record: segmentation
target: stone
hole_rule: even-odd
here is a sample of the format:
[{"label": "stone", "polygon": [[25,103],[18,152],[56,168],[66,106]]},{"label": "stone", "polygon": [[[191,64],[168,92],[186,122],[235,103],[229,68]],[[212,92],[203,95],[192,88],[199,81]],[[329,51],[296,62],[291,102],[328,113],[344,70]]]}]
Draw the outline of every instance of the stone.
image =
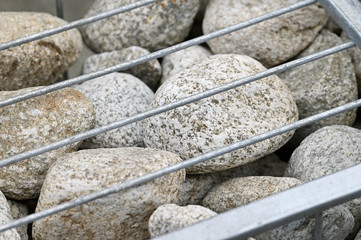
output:
[{"label": "stone", "polygon": [[[307,182],[352,166],[361,162],[361,130],[346,126],[341,126],[335,125],[322,128],[313,133],[303,140],[299,147],[295,149],[290,159],[285,172],[285,176],[297,178],[305,182]],[[355,227],[354,231],[359,229],[361,226],[361,198],[358,198],[342,205],[348,208],[355,218]]]},{"label": "stone", "polygon": [[[322,28],[327,23],[328,16],[325,10],[321,8],[319,4],[314,4],[309,6],[283,15],[226,35],[207,42],[213,52],[218,54],[223,53],[245,54],[258,60],[267,67],[275,66],[295,56],[310,44]],[[203,32],[206,34],[231,26],[298,2],[297,0],[276,0],[272,1],[260,0],[211,0],[207,7],[203,23]]]},{"label": "stone", "polygon": [[[83,39],[89,48],[96,52],[101,52],[119,50],[132,46],[139,46],[147,49],[151,51],[155,51],[167,47],[184,40],[187,36],[199,7],[199,0],[190,0],[186,1],[180,0],[174,0],[170,1],[161,1],[127,12],[99,21],[89,24],[82,28]],[[91,16],[121,7],[128,4],[135,3],[137,0],[96,0],[90,8],[85,17]]]},{"label": "stone", "polygon": [[330,31],[338,35],[340,35],[342,31],[341,27],[330,17],[327,22],[325,26],[323,27],[326,29],[329,31]]},{"label": "stone", "polygon": [[281,177],[285,174],[284,173],[287,166],[287,163],[281,160],[280,157],[273,153],[272,153],[258,160],[257,159],[258,164],[258,168],[257,175],[264,176],[268,176]]},{"label": "stone", "polygon": [[[149,106],[154,96],[152,90],[147,87],[147,85],[137,78],[129,74],[123,73],[113,73],[83,83],[73,87],[77,90],[81,92],[91,100],[94,106],[96,112],[95,127],[99,127],[145,111],[149,109]],[[83,141],[82,148],[106,148],[139,146],[143,146],[143,125],[141,121],[136,122],[96,136]]]},{"label": "stone", "polygon": [[361,240],[361,229],[357,234],[354,240]]},{"label": "stone", "polygon": [[[148,222],[150,216],[158,206],[169,203],[175,203],[178,197],[180,189],[185,177],[185,170],[180,170],[135,187],[89,202],[77,207],[69,209],[42,219],[35,222],[33,226],[33,236],[35,240],[50,239],[124,239],[149,239]],[[62,203],[144,175],[180,162],[182,161],[178,156],[172,153],[153,149],[133,148],[115,148],[111,149],[89,149],[67,154],[54,163],[48,172],[41,192],[36,210],[37,212]]]},{"label": "stone", "polygon": [[[27,205],[22,202],[9,199],[7,199],[7,202],[9,206],[11,213],[11,215],[13,219],[18,219],[26,216],[30,213],[29,212]],[[17,227],[16,230],[19,235],[21,240],[27,240],[29,239],[27,231],[28,229],[28,224]]]},{"label": "stone", "polygon": [[162,75],[161,82],[159,83],[163,84],[170,76],[174,75],[189,66],[191,66],[195,63],[199,61],[212,55],[212,53],[207,49],[199,45],[195,45],[195,46],[190,47],[174,53],[168,55],[163,58],[162,65]]},{"label": "stone", "polygon": [[[2,192],[0,190],[0,225],[2,225],[6,223],[11,222],[13,219],[11,215],[10,207],[9,206],[7,200]],[[19,240],[21,239],[20,236],[15,228],[13,228],[1,233],[0,234],[0,239],[3,240]]]},{"label": "stone", "polygon": [[[16,90],[29,87],[49,85],[61,80],[63,74],[69,66],[73,64],[79,56],[82,49],[82,41],[80,33],[76,28],[68,31],[34,41],[15,47],[0,51],[0,91],[5,91]],[[7,42],[22,37],[66,24],[67,22],[61,19],[46,13],[28,12],[0,12],[0,43]]]},{"label": "stone", "polygon": [[[235,178],[222,183],[213,188],[206,196],[203,201],[204,206],[218,213],[220,213],[252,202],[302,184],[300,180],[294,178],[278,177],[256,176],[252,177]],[[345,208],[340,206],[323,211],[323,224],[322,239],[344,239],[351,230],[354,224],[352,214]],[[255,237],[258,240],[295,240],[312,239],[312,235],[315,223],[313,218],[303,218],[264,233],[260,234]]]},{"label": "stone", "polygon": [[[295,98],[298,107],[300,119],[308,117],[348,103],[357,99],[357,87],[354,68],[351,62],[351,58],[346,51],[343,51],[317,60],[292,69],[280,74],[280,78],[282,79],[292,92]],[[345,125],[352,126],[356,118],[356,109],[347,112],[341,113],[296,130],[295,134],[289,144],[293,147],[297,147],[304,138],[313,132],[325,126],[334,125]],[[337,35],[326,30],[323,30],[309,47],[298,56],[302,57],[342,44],[343,41]]]},{"label": "stone", "polygon": [[194,205],[183,206],[179,206],[175,204],[166,204],[160,206],[154,211],[149,220],[148,225],[149,231],[152,239],[154,238],[171,232],[199,222],[205,219],[210,218],[218,214],[215,212],[202,206]]},{"label": "stone", "polygon": [[[83,132],[92,128],[94,123],[95,115],[93,104],[82,93],[70,88],[63,89],[8,106],[0,108],[0,159],[4,159],[20,153],[46,145]],[[61,148],[0,168],[0,190],[9,198],[16,200],[22,200],[36,198],[39,196],[40,190],[45,177],[46,171],[55,160],[66,153],[77,150],[80,143],[75,143]],[[4,91],[0,92],[0,100],[2,100],[37,89],[37,87],[13,91]]]},{"label": "stone", "polygon": [[215,186],[220,183],[235,177],[240,177],[256,175],[258,170],[258,160],[253,162],[233,168],[227,170],[209,173],[203,174],[197,174],[193,175],[191,174],[187,174],[180,193],[177,203],[177,205],[183,206],[190,205],[201,205],[203,199],[208,192]]},{"label": "stone", "polygon": [[[297,107],[289,90],[283,82],[276,76],[271,76],[198,101],[160,114],[144,121],[144,142],[146,146],[173,152],[181,156],[185,160],[229,145],[295,121],[298,119]],[[266,69],[261,64],[252,58],[242,55],[226,54],[212,56],[201,61],[171,77],[158,89],[150,107],[157,107],[230,82]],[[289,132],[278,136],[232,152],[188,168],[186,173],[193,174],[205,173],[224,170],[249,163],[275,151],[287,142],[291,137],[293,133]]]},{"label": "stone", "polygon": [[[109,52],[105,52],[100,54],[96,54],[91,56],[86,59],[83,65],[83,74],[89,73],[113,66],[121,63],[141,57],[150,53],[149,51],[143,48],[134,46],[120,50],[116,50]],[[123,72],[131,74],[140,79],[146,84],[154,91],[158,85],[162,72],[161,66],[158,60],[154,59],[144,63],[136,66],[126,70],[122,71]]]}]

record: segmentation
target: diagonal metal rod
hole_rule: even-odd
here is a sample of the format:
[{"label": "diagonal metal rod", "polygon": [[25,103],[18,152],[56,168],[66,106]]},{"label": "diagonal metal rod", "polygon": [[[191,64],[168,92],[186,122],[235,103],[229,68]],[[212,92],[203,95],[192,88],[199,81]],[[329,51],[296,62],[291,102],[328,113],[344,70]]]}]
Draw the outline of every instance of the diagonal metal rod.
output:
[{"label": "diagonal metal rod", "polygon": [[0,226],[0,232],[29,223],[34,221],[54,214],[77,206],[130,188],[137,186],[171,173],[194,165],[239,149],[256,143],[293,130],[335,115],[361,106],[361,99],[355,101],[312,116],[267,132],[247,139],[239,142],[216,150],[208,153],[182,162],[130,180],[124,182],[84,196],[61,204],[27,216]]},{"label": "diagonal metal rod", "polygon": [[245,77],[206,91],[169,103],[135,115],[88,131],[70,137],[44,146],[39,148],[27,151],[2,160],[0,160],[0,167],[2,167],[21,161],[28,158],[42,154],[49,151],[63,147],[68,145],[100,134],[150,117],[185,105],[229,90],[254,81],[276,74],[301,65],[321,58],[335,53],[349,48],[356,45],[352,42],[348,42],[338,46],[298,59],[292,61],[267,70]]},{"label": "diagonal metal rod", "polygon": [[84,75],[64,81],[29,92],[0,101],[0,108],[9,105],[28,99],[48,93],[54,91],[77,84],[118,71],[124,70],[148,61],[159,58],[171,53],[187,48],[191,46],[200,44],[210,40],[230,33],[250,26],[264,21],[310,5],[316,2],[316,0],[306,0],[280,9],[260,16],[232,26],[192,39],[170,47],[154,52],[132,60],[98,71]]}]

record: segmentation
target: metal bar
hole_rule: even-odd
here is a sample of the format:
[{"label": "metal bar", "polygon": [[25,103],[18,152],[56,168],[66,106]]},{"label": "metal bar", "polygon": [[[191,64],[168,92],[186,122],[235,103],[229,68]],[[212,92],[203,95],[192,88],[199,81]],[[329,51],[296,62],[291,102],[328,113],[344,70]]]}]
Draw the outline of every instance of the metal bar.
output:
[{"label": "metal bar", "polygon": [[323,220],[322,211],[318,211],[314,216],[315,221],[315,225],[313,235],[313,239],[318,240],[322,240],[323,223]]},{"label": "metal bar", "polygon": [[[171,173],[194,165],[256,143],[278,135],[307,125],[326,118],[361,106],[361,99],[355,101],[312,116],[267,132],[260,134],[239,142],[187,160],[182,162],[124,182],[84,196],[58,205],[13,221],[0,226],[0,232],[29,223],[42,218],[109,195],[121,191],[131,188]],[[303,212],[309,213],[315,209],[320,210],[326,209],[336,203],[341,203],[341,199],[344,201],[352,199],[351,197],[355,197],[355,192],[361,196],[361,178],[353,179],[361,170],[361,165],[359,165],[354,175],[346,174],[341,174],[343,180],[337,179],[338,186],[328,187],[331,186],[328,181],[325,188],[318,188],[315,194],[304,194],[307,189],[301,189],[287,197],[282,198],[280,202],[278,201],[263,203],[250,211],[262,210],[257,214],[265,214],[266,218],[262,215],[258,215],[258,218],[252,219],[251,212],[237,216],[237,218],[243,218],[242,222],[247,222],[244,227],[253,234],[258,230],[270,229],[278,226],[279,223],[285,223],[291,219],[296,219],[304,215]],[[234,220],[235,215],[231,213],[226,218],[232,219],[232,223],[225,221],[222,225],[227,222],[224,226],[226,228],[217,228],[218,235],[214,233],[215,228],[213,227],[221,223],[224,219],[219,221],[216,225],[211,225],[206,227],[214,229],[212,235],[217,236],[227,233],[227,237],[232,236],[235,225],[238,234],[242,228],[240,222]],[[195,229],[185,234],[181,233],[177,238],[168,238],[171,239],[189,239],[185,236],[191,235],[199,230]],[[274,212],[281,206],[285,207],[280,214]],[[263,229],[259,227],[260,223],[266,224]],[[265,206],[270,207],[271,211],[265,210]],[[330,204],[325,201],[329,198],[331,199]],[[256,230],[249,230],[247,226],[251,227]],[[203,228],[202,234],[210,234],[205,232]],[[345,195],[341,192],[345,190]],[[332,195],[336,193],[336,198]],[[320,203],[320,208],[317,204],[315,203]],[[323,189],[325,192],[319,192]],[[347,184],[346,190],[344,185]],[[311,200],[309,198],[316,198]]]},{"label": "metal bar", "polygon": [[286,63],[282,64],[278,66],[234,81],[206,91],[172,102],[132,116],[119,121],[114,122],[70,137],[47,145],[42,147],[24,152],[7,158],[0,161],[0,168],[40,154],[86,139],[97,135],[144,119],[167,111],[217,94],[266,77],[276,74],[312,61],[329,55],[349,48],[354,46],[354,43],[348,42],[332,48]]},{"label": "metal bar", "polygon": [[56,0],[56,4],[57,16],[60,18],[64,19],[64,14],[63,5],[63,1],[61,0]]},{"label": "metal bar", "polygon": [[64,81],[45,87],[23,94],[0,101],[0,107],[2,107],[16,103],[27,99],[45,94],[54,91],[77,84],[118,71],[127,69],[153,59],[159,58],[171,53],[184,49],[191,46],[203,43],[210,40],[244,28],[261,22],[287,13],[312,4],[317,0],[306,0],[263,15],[229,27],[187,41],[140,57],[102,70],[84,75]]},{"label": "metal bar", "polygon": [[320,3],[331,16],[335,21],[346,33],[355,43],[361,49],[361,0],[318,0]]}]

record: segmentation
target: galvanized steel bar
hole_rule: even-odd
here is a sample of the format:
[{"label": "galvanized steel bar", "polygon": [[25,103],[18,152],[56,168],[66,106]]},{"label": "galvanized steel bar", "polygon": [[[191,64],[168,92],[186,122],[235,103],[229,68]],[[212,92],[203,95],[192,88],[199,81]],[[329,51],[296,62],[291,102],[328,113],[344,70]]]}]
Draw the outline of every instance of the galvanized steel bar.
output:
[{"label": "galvanized steel bar", "polygon": [[315,223],[313,235],[313,238],[316,240],[322,240],[323,226],[323,220],[322,211],[319,211],[314,215]]},{"label": "galvanized steel bar", "polygon": [[320,3],[330,15],[332,18],[347,34],[355,43],[361,49],[361,0],[318,0]]},{"label": "galvanized steel bar", "polygon": [[[315,3],[317,0],[306,0],[280,9],[260,16],[235,25],[192,39],[158,51],[143,56],[105,69],[84,75],[64,81],[48,86],[23,94],[0,101],[0,107],[2,107],[16,103],[27,99],[45,94],[54,91],[77,84],[118,71],[127,69],[153,59],[159,58],[171,53],[184,49],[191,46],[203,43],[210,40],[244,28],[261,22],[287,13]],[[1,44],[0,49],[1,51]]]},{"label": "galvanized steel bar", "polygon": [[348,42],[332,48],[298,59],[282,64],[278,66],[234,81],[220,86],[191,96],[186,98],[175,101],[135,115],[91,130],[70,137],[47,145],[36,149],[30,150],[20,154],[9,157],[0,161],[0,168],[20,161],[52,150],[60,148],[65,146],[100,134],[147,118],[176,108],[200,100],[237,87],[287,70],[318,59],[354,46],[354,43]]},{"label": "galvanized steel bar", "polygon": [[[277,201],[264,199],[268,202],[259,204],[257,200],[257,207],[247,210],[239,215],[231,212],[224,217],[218,218],[213,222],[207,225],[200,230],[196,228],[189,231],[178,233],[168,239],[208,239],[203,237],[208,235],[212,239],[221,239],[241,233],[246,235],[241,237],[251,236],[249,233],[253,234],[259,231],[279,226],[278,224],[287,223],[287,221],[296,219],[310,213],[315,210],[322,210],[332,206],[333,204],[352,199],[351,197],[361,196],[361,178],[353,179],[361,170],[361,164],[353,176],[350,179],[350,175],[345,173],[341,174],[342,180],[338,179],[337,186],[329,187],[332,186],[328,181],[325,185],[327,190],[322,192],[320,187],[310,193],[306,194],[307,187],[289,194]],[[236,150],[296,129],[329,117],[361,106],[361,99],[352,102],[281,127],[262,134],[257,135],[239,142],[193,158],[142,176],[104,189],[27,216],[2,225],[0,227],[0,232],[32,222],[45,217],[74,207],[145,183],[160,177]],[[274,212],[282,207],[282,212]],[[255,212],[257,217],[252,216]],[[331,199],[329,203],[325,200]],[[210,229],[211,227],[212,231],[206,231]],[[198,236],[196,233],[202,233]],[[243,218],[241,222],[239,218]],[[345,190],[344,194],[341,192]],[[349,179],[345,178],[346,175]]]},{"label": "galvanized steel bar", "polygon": [[64,11],[63,4],[63,0],[56,0],[56,6],[57,16],[60,18],[64,19]]}]

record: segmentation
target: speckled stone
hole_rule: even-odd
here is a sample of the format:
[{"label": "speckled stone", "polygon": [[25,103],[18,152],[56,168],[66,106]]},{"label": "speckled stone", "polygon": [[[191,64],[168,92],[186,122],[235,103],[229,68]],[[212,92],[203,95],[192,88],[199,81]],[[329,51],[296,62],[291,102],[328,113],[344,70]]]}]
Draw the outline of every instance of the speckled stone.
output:
[{"label": "speckled stone", "polygon": [[152,239],[154,238],[171,232],[199,222],[203,220],[217,215],[215,212],[202,206],[194,205],[183,206],[179,206],[175,204],[166,204],[159,207],[154,211],[149,220],[148,225],[149,231]]},{"label": "speckled stone", "polygon": [[[13,200],[7,199],[7,202],[10,208],[12,218],[14,219],[18,219],[27,216],[29,213],[27,205],[25,203]],[[16,228],[16,230],[20,236],[20,239],[23,240],[27,240],[29,239],[27,231],[28,229],[28,225],[23,225],[21,226]]]},{"label": "speckled stone", "polygon": [[195,46],[190,47],[174,53],[168,55],[163,58],[162,65],[162,73],[161,84],[163,84],[170,76],[174,75],[187,67],[192,65],[197,62],[212,55],[212,53],[207,49],[199,45],[195,45]]},{"label": "speckled stone", "polygon": [[[9,206],[7,201],[3,193],[0,190],[0,225],[2,225],[9,222],[13,220]],[[19,234],[18,234],[17,230],[13,228],[13,229],[8,230],[0,233],[0,239],[3,240],[19,240],[21,239]]]},{"label": "speckled stone", "polygon": [[[359,163],[361,162],[361,130],[346,126],[341,126],[335,125],[333,126],[325,127],[315,132],[304,139],[299,147],[295,150],[290,159],[284,176],[294,177],[300,179],[305,182],[336,172]],[[355,226],[357,230],[361,227],[361,199],[359,198],[344,204],[351,212],[355,219]]]},{"label": "speckled stone", "polygon": [[287,166],[287,163],[281,160],[280,157],[273,153],[272,153],[258,160],[257,159],[258,165],[257,170],[257,175],[263,176],[267,176],[282,177],[284,174],[285,170]]},{"label": "speckled stone", "polygon": [[[312,5],[292,12],[260,23],[207,42],[214,53],[231,53],[244,54],[252,57],[258,60],[267,67],[270,67],[286,61],[296,55],[311,43],[319,31],[327,21],[328,16],[324,10],[317,4]],[[261,0],[211,0],[207,7],[203,23],[203,30],[205,34],[236,24],[298,2],[297,0],[275,0],[271,1]]]},{"label": "speckled stone", "polygon": [[[65,88],[57,91],[8,106],[0,108],[0,159],[4,159],[11,156],[58,141],[90,129],[93,125],[95,117],[95,112],[92,103],[84,95],[79,92],[69,88]],[[0,190],[9,198],[19,200],[37,198],[39,194],[47,170],[54,161],[65,153],[74,151],[78,148],[79,143],[71,145],[42,154],[5,167],[0,168]],[[13,96],[25,93],[35,89],[34,87],[15,91],[6,91],[0,92],[0,101]]]},{"label": "speckled stone", "polygon": [[[276,177],[256,176],[254,177],[235,178],[218,185],[211,190],[203,200],[203,205],[208,208],[218,213],[226,211],[249,203],[268,196],[288,189],[303,183],[299,180],[294,178]],[[338,206],[323,212],[323,235],[322,239],[335,240],[344,239],[351,230],[354,224],[352,215],[345,207]],[[314,218],[304,218],[285,225],[261,234],[255,237],[258,240],[297,240],[312,239],[312,234],[314,226]]]},{"label": "speckled stone", "polygon": [[[82,49],[82,40],[78,30],[74,29],[15,47],[0,51],[0,91],[4,91],[15,90],[28,87],[49,85],[62,79],[62,75],[70,65],[76,61]],[[26,12],[0,12],[0,43],[2,43],[62,25],[66,24],[65,21],[56,17],[46,13]]]},{"label": "speckled stone", "polygon": [[[103,126],[107,124],[136,114],[148,110],[150,104],[155,94],[139,79],[129,74],[121,73],[113,73],[108,75],[88,81],[80,85],[74,86],[75,89],[83,93],[91,100],[94,105],[96,113],[95,127]],[[83,142],[82,148],[103,148],[133,146],[143,146],[143,126],[141,121],[130,124],[114,130],[98,135]]]},{"label": "speckled stone", "polygon": [[[291,90],[295,98],[298,107],[300,119],[308,117],[345,104],[352,101],[357,100],[357,87],[354,68],[349,55],[346,51],[343,51],[290,70],[279,75],[281,78]],[[297,147],[303,139],[313,132],[325,126],[338,124],[352,126],[356,118],[356,113],[357,109],[342,113],[317,122],[297,130],[289,144],[293,147]],[[299,57],[302,57],[342,44],[343,41],[336,35],[324,29],[314,41]]]},{"label": "speckled stone", "polygon": [[[169,46],[184,40],[189,31],[199,7],[199,0],[165,0],[150,4],[146,6],[99,21],[86,25],[82,30],[83,38],[86,44],[95,52],[103,52],[107,51],[118,50],[132,46],[140,46],[152,51],[158,50]],[[96,0],[90,8],[85,17],[91,16],[129,4],[138,0]]]},{"label": "speckled stone", "polygon": [[[109,67],[146,55],[150,53],[149,51],[143,48],[135,46],[133,46],[125,49],[102,53],[93,55],[86,59],[83,66],[83,74],[85,74],[99,70]],[[131,74],[139,78],[153,90],[155,90],[157,86],[162,73],[161,65],[156,58],[145,63],[138,65],[127,70],[123,71],[124,72]]]},{"label": "speckled stone", "polygon": [[357,234],[354,240],[361,240],[361,229]]},{"label": "speckled stone", "polygon": [[[33,226],[33,236],[35,240],[60,239],[89,239],[93,240],[108,239],[149,239],[148,222],[150,216],[158,206],[169,203],[175,203],[185,176],[185,170],[180,170],[147,183],[82,205],[42,219],[35,222]],[[69,154],[58,160],[49,170],[44,183],[36,210],[37,212],[70,200],[143,175],[180,162],[182,161],[178,156],[172,153],[153,149],[131,148],[117,148],[115,149],[98,149],[84,150]]]},{"label": "speckled stone", "polygon": [[226,170],[217,172],[202,174],[194,174],[196,175],[187,174],[184,182],[178,199],[177,204],[182,206],[191,205],[201,205],[202,201],[205,196],[209,191],[211,189],[218,184],[232,178],[248,176],[257,175],[258,167],[258,161],[254,161],[245,165],[240,166]]},{"label": "speckled stone", "polygon": [[[145,120],[144,142],[146,146],[170,151],[178,154],[184,159],[188,159],[248,138],[294,121],[298,119],[297,107],[289,90],[283,82],[276,76],[268,77],[231,90],[158,115]],[[199,62],[168,79],[157,91],[151,106],[156,107],[215,87],[266,69],[259,62],[247,56],[230,54],[212,56]],[[245,164],[256,160],[278,149],[290,139],[293,133],[291,132],[279,136],[210,160],[187,169],[188,173],[193,174],[204,173],[224,170]]]}]

